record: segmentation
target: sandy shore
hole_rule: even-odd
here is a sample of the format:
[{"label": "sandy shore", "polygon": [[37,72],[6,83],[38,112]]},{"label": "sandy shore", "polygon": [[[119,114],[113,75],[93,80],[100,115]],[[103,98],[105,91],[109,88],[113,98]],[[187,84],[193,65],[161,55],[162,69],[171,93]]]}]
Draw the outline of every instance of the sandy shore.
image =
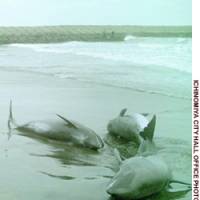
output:
[{"label": "sandy shore", "polygon": [[54,113],[60,113],[71,119],[74,119],[83,123],[96,130],[101,135],[105,134],[107,122],[119,113],[120,109],[127,107],[130,112],[139,112],[156,113],[158,119],[156,130],[157,136],[175,137],[179,138],[183,137],[189,139],[191,130],[190,117],[191,102],[187,100],[179,99],[153,94],[142,93],[129,90],[80,82],[73,80],[60,80],[52,76],[43,75],[35,73],[17,72],[2,70],[0,72],[0,88],[1,94],[0,111],[1,109],[0,124],[1,130],[6,131],[7,129],[7,121],[9,102],[11,98],[13,102],[14,114],[19,122],[26,122],[30,120],[34,120],[54,117]]},{"label": "sandy shore", "polygon": [[[105,188],[109,180],[105,178],[101,178],[94,181],[78,179],[78,181],[71,180],[67,182],[51,178],[40,173],[42,171],[60,174],[67,173],[75,175],[90,176],[93,172],[94,168],[80,168],[76,167],[71,168],[56,160],[46,157],[30,157],[30,154],[45,154],[55,151],[55,149],[33,140],[20,136],[14,135],[9,142],[3,133],[7,133],[7,123],[9,102],[11,98],[13,102],[13,111],[18,123],[41,119],[54,118],[56,113],[64,115],[70,119],[76,120],[92,128],[102,136],[106,134],[106,126],[108,121],[118,114],[121,108],[127,107],[130,112],[142,112],[157,113],[156,137],[161,137],[178,138],[186,140],[190,142],[191,134],[190,115],[191,107],[191,101],[180,99],[175,99],[170,97],[136,92],[129,90],[86,83],[70,80],[58,79],[54,77],[35,73],[17,72],[2,70],[0,72],[0,108],[1,112],[0,119],[0,128],[1,132],[0,137],[0,161],[1,165],[0,176],[2,181],[0,181],[0,199],[11,200],[27,200],[27,195],[29,200],[34,199],[38,199],[42,200],[47,199],[66,199],[73,200],[79,199],[92,200],[104,200],[109,198],[105,192]],[[111,172],[107,169],[101,169],[99,166],[99,172],[106,174]],[[85,191],[95,191],[95,195]]]}]

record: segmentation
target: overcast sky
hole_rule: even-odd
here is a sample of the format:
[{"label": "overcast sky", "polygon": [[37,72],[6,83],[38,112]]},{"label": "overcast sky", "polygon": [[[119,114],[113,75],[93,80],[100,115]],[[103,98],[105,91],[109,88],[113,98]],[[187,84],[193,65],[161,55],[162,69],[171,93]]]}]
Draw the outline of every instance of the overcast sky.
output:
[{"label": "overcast sky", "polygon": [[18,26],[51,25],[191,25],[191,0],[0,0],[0,26]]}]

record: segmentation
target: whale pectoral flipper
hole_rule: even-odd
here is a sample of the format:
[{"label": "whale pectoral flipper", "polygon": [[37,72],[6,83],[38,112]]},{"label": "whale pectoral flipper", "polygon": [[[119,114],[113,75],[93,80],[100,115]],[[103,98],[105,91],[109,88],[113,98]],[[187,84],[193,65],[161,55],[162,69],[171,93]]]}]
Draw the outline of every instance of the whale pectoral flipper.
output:
[{"label": "whale pectoral flipper", "polygon": [[121,110],[119,116],[122,116],[120,117],[124,116],[127,111],[127,108],[125,108]]},{"label": "whale pectoral flipper", "polygon": [[122,159],[120,154],[118,150],[115,148],[114,151],[113,151],[116,158],[120,165],[122,163]]},{"label": "whale pectoral flipper", "polygon": [[140,135],[145,141],[147,139],[151,141],[153,140],[154,133],[156,122],[156,116],[155,114],[149,123],[148,123],[147,127],[143,128],[145,129],[140,133]]},{"label": "whale pectoral flipper", "polygon": [[171,179],[170,184],[173,183],[181,184],[191,186],[191,183],[189,183],[182,181],[176,180],[172,180]]},{"label": "whale pectoral flipper", "polygon": [[64,117],[58,114],[56,114],[58,117],[65,121],[68,125],[68,126],[78,129],[76,125],[73,124],[75,123],[73,123]]},{"label": "whale pectoral flipper", "polygon": [[[186,182],[175,180],[171,180],[169,183],[167,191],[170,192],[176,192],[191,191],[192,189],[192,184]],[[181,188],[177,189],[172,187],[172,186],[170,185],[174,183],[181,184],[187,186],[186,188]]]}]

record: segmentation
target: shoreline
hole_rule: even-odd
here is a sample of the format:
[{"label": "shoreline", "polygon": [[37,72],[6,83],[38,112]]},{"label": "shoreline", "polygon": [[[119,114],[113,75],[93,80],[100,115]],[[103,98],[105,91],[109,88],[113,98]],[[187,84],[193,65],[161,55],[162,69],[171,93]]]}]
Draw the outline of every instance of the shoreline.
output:
[{"label": "shoreline", "polygon": [[8,69],[5,67],[0,67],[0,71],[9,72],[23,73],[27,74],[31,74],[40,76],[40,75],[48,78],[49,77],[53,78],[57,80],[63,80],[75,83],[81,85],[79,84],[89,85],[93,84],[98,87],[113,88],[115,91],[115,89],[126,90],[127,92],[134,93],[138,93],[161,96],[169,98],[172,98],[186,101],[191,102],[192,98],[173,95],[169,95],[164,93],[154,91],[150,91],[141,89],[133,88],[124,86],[114,85],[106,83],[101,83],[89,81],[80,80],[75,78],[60,78],[54,75],[55,74],[33,71],[28,71],[21,69],[19,69],[15,71],[12,69]]},{"label": "shoreline", "polygon": [[[161,136],[180,138],[188,132],[190,131],[190,115],[188,114],[191,110],[189,100],[177,99],[165,96],[128,90],[127,89],[107,86],[67,79],[59,79],[56,77],[37,73],[25,72],[14,72],[2,70],[0,68],[0,83],[1,97],[2,95],[0,106],[1,111],[0,122],[0,126],[4,133],[7,129],[7,121],[9,102],[12,98],[14,114],[19,122],[24,122],[52,117],[54,117],[56,112],[78,121],[94,129],[102,135],[106,134],[106,128],[108,121],[117,115],[123,107],[127,107],[130,113],[136,112],[145,113],[155,113],[157,116],[157,130],[156,134],[159,138]],[[186,138],[190,139],[190,134]]]}]

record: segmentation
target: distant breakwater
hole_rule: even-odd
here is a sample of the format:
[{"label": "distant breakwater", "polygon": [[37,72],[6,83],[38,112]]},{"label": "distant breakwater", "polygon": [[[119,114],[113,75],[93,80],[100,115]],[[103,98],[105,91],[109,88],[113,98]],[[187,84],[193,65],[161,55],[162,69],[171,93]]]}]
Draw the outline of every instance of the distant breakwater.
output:
[{"label": "distant breakwater", "polygon": [[125,37],[129,35],[137,37],[192,37],[192,26],[40,26],[38,27],[0,27],[0,44],[23,43],[55,43],[71,41],[89,41],[93,42],[104,41],[123,41]]}]

